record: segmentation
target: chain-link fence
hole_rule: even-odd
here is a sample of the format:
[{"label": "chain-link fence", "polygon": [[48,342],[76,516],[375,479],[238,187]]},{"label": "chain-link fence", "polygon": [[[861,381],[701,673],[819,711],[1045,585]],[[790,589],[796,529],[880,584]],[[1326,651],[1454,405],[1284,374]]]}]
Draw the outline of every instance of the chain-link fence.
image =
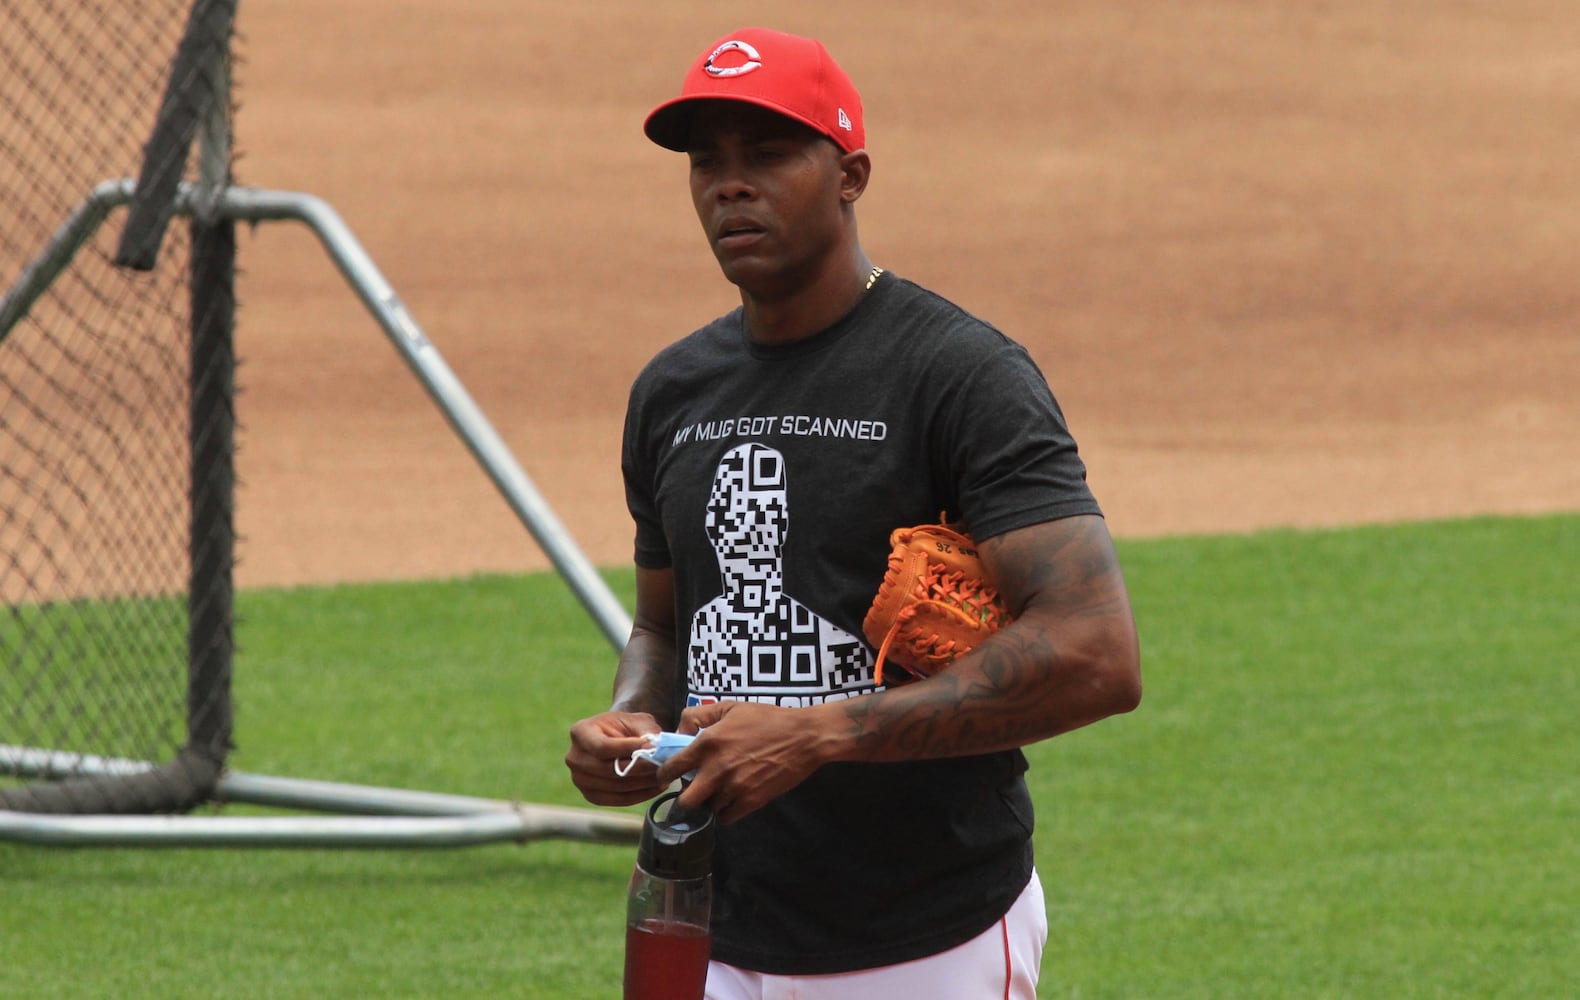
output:
[{"label": "chain-link fence", "polygon": [[[294,220],[307,223],[615,645],[630,633],[629,617],[553,516],[499,438],[333,210],[311,195],[231,186],[231,43],[237,0],[152,0],[137,4],[38,0],[27,4],[0,3],[0,651],[0,839],[59,845],[449,846],[554,837],[631,844],[637,818],[617,813],[238,773],[224,768],[232,737],[235,221]],[[211,797],[286,809],[374,815],[346,817],[236,816],[141,817],[129,814],[185,811]]]},{"label": "chain-link fence", "polygon": [[[185,809],[209,795],[230,741],[234,224],[221,218],[168,226],[177,183],[228,180],[229,140],[193,142],[204,127],[229,137],[229,44],[236,3],[184,0],[127,3],[34,0],[0,4],[0,396],[0,790],[0,809],[44,812],[153,812]],[[28,784],[15,775],[42,773],[61,780]],[[89,757],[147,763],[106,768]]]}]

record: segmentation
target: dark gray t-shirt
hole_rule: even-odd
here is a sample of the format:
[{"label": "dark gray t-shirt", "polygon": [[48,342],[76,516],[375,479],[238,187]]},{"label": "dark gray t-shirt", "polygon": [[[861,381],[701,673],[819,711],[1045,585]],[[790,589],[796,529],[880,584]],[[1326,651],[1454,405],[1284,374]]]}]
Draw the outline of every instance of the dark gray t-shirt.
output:
[{"label": "dark gray t-shirt", "polygon": [[[861,634],[861,622],[885,570],[891,530],[948,516],[982,539],[1032,524],[1099,510],[1085,483],[1084,467],[1047,383],[1024,349],[984,322],[908,281],[886,273],[849,314],[816,336],[776,349],[752,343],[737,309],[657,354],[631,389],[622,460],[639,566],[675,570],[681,705],[737,699],[798,706],[872,693],[874,653]],[[887,965],[936,953],[974,937],[1004,914],[1030,877],[1032,813],[1023,778],[1025,757],[1015,752],[884,765],[833,764],[741,823],[721,828],[716,854],[714,956],[727,963],[776,974],[820,974]]]}]

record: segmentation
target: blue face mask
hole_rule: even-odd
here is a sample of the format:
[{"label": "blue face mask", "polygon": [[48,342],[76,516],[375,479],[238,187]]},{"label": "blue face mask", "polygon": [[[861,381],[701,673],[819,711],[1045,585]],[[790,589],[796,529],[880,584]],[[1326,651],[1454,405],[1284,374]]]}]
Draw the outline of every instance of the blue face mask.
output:
[{"label": "blue face mask", "polygon": [[695,735],[690,735],[671,732],[646,733],[644,737],[650,746],[636,750],[624,767],[617,761],[614,766],[617,776],[624,777],[634,768],[638,760],[647,760],[653,763],[655,767],[663,764],[695,739]]}]

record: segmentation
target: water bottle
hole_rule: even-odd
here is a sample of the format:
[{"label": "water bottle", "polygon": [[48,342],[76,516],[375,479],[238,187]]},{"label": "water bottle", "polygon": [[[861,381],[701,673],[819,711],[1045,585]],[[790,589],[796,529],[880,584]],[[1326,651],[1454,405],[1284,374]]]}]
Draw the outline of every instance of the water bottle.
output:
[{"label": "water bottle", "polygon": [[714,831],[714,815],[708,810],[689,810],[676,803],[678,790],[662,795],[649,806],[640,838],[638,856],[628,891],[623,1000],[703,1000],[711,945],[709,925],[712,892],[711,865]]}]

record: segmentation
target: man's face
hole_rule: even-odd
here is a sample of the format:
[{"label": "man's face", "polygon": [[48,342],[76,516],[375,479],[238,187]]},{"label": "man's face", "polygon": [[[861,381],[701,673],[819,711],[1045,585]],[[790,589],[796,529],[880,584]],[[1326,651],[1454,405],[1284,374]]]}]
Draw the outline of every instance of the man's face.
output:
[{"label": "man's face", "polygon": [[839,148],[815,131],[772,111],[743,103],[719,101],[706,104],[694,114],[688,151],[692,199],[710,246],[727,278],[760,298],[792,294],[806,284],[844,236],[843,170]]}]

